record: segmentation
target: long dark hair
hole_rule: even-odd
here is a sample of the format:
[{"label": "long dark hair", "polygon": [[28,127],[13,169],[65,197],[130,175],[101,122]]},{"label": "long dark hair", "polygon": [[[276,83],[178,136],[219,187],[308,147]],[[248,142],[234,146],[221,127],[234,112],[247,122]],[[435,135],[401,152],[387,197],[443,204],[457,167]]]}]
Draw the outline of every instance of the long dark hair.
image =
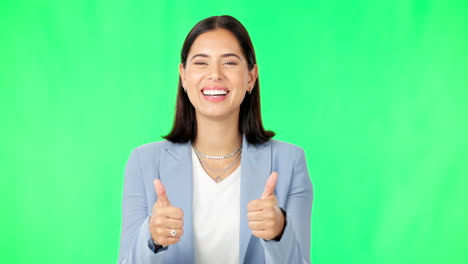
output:
[{"label": "long dark hair", "polygon": [[[224,15],[222,16],[214,16],[204,19],[196,24],[187,35],[184,42],[181,53],[181,62],[185,68],[188,54],[193,43],[197,37],[206,32],[221,28],[229,31],[235,36],[239,43],[244,56],[247,60],[249,72],[251,71],[256,63],[256,58],[252,42],[246,29],[238,20],[231,16]],[[260,91],[259,78],[258,77],[251,93],[246,95],[240,107],[239,120],[239,130],[241,134],[245,135],[247,141],[252,144],[257,144],[266,142],[276,134],[273,131],[265,130],[262,123],[260,101]],[[163,138],[175,143],[184,143],[190,140],[194,141],[197,131],[197,126],[195,110],[183,88],[181,78],[179,77],[175,118],[171,132]]]}]

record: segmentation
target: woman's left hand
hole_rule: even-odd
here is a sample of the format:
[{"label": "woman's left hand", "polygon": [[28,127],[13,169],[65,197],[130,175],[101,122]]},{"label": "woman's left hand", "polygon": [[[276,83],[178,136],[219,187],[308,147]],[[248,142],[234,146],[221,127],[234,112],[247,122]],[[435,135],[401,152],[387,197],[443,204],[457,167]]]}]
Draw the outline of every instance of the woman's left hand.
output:
[{"label": "woman's left hand", "polygon": [[254,200],[249,202],[247,207],[248,211],[247,217],[249,222],[248,225],[251,230],[253,235],[262,239],[269,240],[280,237],[284,231],[285,223],[284,215],[279,207],[277,199],[274,192],[278,176],[278,172],[273,172],[268,179],[261,199]]}]

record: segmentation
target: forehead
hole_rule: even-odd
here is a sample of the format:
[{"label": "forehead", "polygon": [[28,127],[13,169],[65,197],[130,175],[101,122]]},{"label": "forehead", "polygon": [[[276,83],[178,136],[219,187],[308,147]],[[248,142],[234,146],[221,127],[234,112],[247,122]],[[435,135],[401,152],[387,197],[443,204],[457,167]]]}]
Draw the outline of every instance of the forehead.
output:
[{"label": "forehead", "polygon": [[190,50],[190,54],[205,53],[209,55],[214,55],[226,53],[235,53],[242,57],[242,52],[238,41],[234,35],[230,31],[223,29],[217,29],[210,31],[206,32],[197,37],[192,46]]}]

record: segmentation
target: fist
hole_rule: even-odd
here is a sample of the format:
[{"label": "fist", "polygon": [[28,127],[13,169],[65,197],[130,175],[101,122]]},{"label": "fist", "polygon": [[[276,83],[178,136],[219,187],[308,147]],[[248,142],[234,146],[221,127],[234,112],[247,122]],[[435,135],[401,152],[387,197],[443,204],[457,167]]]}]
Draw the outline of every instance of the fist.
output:
[{"label": "fist", "polygon": [[279,207],[274,191],[276,184],[278,175],[277,172],[273,172],[268,179],[261,199],[254,200],[249,202],[247,207],[248,211],[247,217],[248,219],[248,225],[251,230],[253,235],[259,238],[262,238],[266,240],[270,240],[281,236],[284,230],[285,224],[284,214]]},{"label": "fist", "polygon": [[156,193],[157,193],[158,199],[154,205],[152,211],[149,221],[149,227],[152,239],[165,247],[176,243],[180,241],[180,238],[183,234],[183,211],[179,208],[171,206],[165,190],[165,188],[161,181],[158,179],[153,182]]}]

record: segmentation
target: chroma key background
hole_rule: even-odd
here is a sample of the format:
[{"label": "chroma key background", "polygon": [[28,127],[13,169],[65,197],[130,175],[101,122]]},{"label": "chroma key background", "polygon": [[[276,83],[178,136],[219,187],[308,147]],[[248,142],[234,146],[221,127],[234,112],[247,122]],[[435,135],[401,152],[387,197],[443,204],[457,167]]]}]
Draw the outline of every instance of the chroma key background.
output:
[{"label": "chroma key background", "polygon": [[265,127],[277,132],[276,139],[288,141],[305,148],[314,191],[311,257],[314,264],[365,264],[468,263],[468,29],[468,2],[463,0],[345,1],[339,0],[287,1],[178,1],[84,0],[66,1],[3,0],[0,4],[0,116],[1,120],[0,263],[116,263],[119,247],[123,170],[131,150],[138,145],[158,140],[169,131],[173,119],[178,73],[179,54],[185,36],[195,23],[208,16],[230,14],[244,23],[251,35],[257,52]]}]

